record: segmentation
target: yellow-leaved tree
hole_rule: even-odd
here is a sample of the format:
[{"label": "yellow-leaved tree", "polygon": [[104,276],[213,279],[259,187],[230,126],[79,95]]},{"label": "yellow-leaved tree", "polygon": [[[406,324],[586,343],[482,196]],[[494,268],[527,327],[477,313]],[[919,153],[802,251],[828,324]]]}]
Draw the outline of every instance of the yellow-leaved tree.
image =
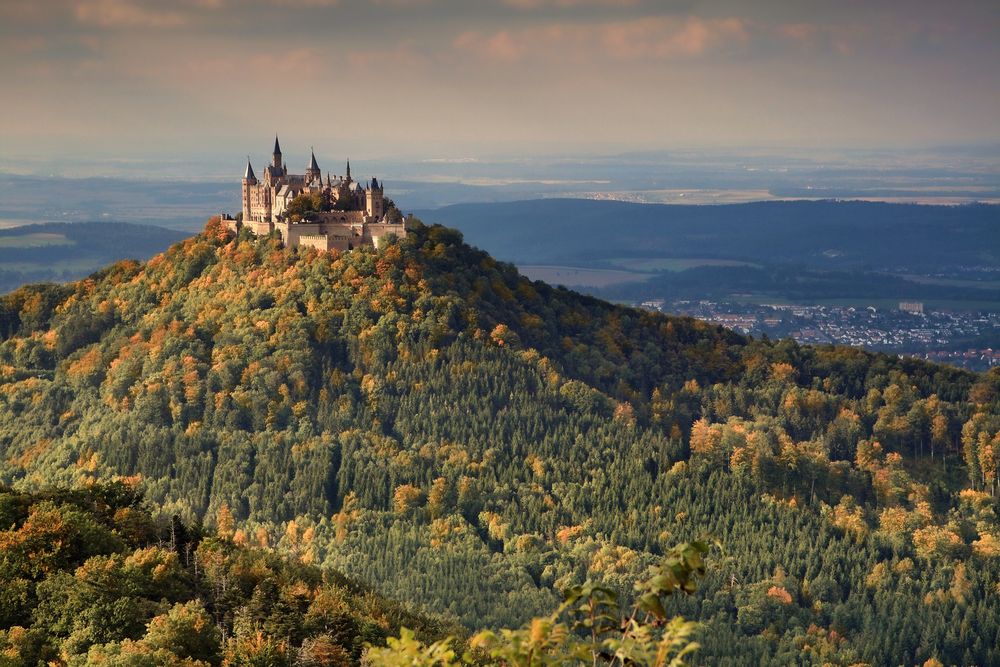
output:
[{"label": "yellow-leaved tree", "polygon": [[692,638],[699,624],[677,617],[670,617],[664,605],[666,597],[678,593],[691,594],[696,588],[696,580],[705,574],[704,555],[709,549],[703,541],[678,545],[669,552],[662,563],[652,569],[651,577],[635,584],[634,604],[623,608],[614,590],[589,582],[564,590],[565,601],[553,614],[533,619],[521,628],[479,632],[469,640],[470,649],[461,654],[455,649],[457,639],[449,638],[428,644],[419,641],[411,631],[403,628],[399,638],[389,638],[386,647],[368,647],[363,659],[363,665],[393,667],[461,667],[465,665],[488,665],[498,667],[600,666],[615,667],[683,667],[686,657],[700,647]]}]

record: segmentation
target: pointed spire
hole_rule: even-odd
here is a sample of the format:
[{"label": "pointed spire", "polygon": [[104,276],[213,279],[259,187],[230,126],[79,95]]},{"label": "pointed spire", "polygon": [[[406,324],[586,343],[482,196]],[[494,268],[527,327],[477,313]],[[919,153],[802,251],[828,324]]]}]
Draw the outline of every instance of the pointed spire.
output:
[{"label": "pointed spire", "polygon": [[351,173],[350,162],[348,158],[346,168],[346,177],[349,181],[351,177]]},{"label": "pointed spire", "polygon": [[281,170],[282,168],[282,156],[280,147],[277,136],[276,134],[275,139],[274,147],[272,155],[272,162],[271,164],[274,169]]},{"label": "pointed spire", "polygon": [[311,148],[311,160],[308,169],[316,174],[320,174],[320,170],[314,153]]},{"label": "pointed spire", "polygon": [[257,180],[253,170],[250,159],[248,155],[248,159],[244,177],[245,180]]}]

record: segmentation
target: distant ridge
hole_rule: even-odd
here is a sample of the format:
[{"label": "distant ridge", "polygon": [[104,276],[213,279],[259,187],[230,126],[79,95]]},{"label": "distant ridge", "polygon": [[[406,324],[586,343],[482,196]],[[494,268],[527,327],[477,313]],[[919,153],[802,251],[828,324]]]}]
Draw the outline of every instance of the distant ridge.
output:
[{"label": "distant ridge", "polygon": [[818,268],[856,268],[866,266],[888,266],[905,263],[915,271],[953,264],[1000,265],[1000,205],[940,206],[853,201],[782,201],[711,205],[647,204],[579,199],[544,199],[512,202],[458,204],[416,213],[424,220],[460,228],[470,242],[505,260],[531,264],[552,264],[593,261],[615,257],[700,257],[804,264]]},{"label": "distant ridge", "polygon": [[30,282],[67,281],[81,278],[113,262],[125,259],[144,260],[189,236],[188,233],[156,226],[121,222],[75,222],[71,223],[41,223],[0,229],[0,294]]}]

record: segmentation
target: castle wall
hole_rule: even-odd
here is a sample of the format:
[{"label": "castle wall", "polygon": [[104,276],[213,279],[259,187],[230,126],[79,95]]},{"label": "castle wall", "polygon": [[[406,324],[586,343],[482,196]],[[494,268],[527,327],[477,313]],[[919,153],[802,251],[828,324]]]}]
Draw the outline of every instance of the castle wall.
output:
[{"label": "castle wall", "polygon": [[266,221],[252,221],[243,223],[247,226],[258,236],[267,235],[271,233],[274,229],[273,223]]},{"label": "castle wall", "polygon": [[289,247],[299,246],[300,238],[304,236],[318,236],[321,232],[319,223],[297,223],[279,222],[274,225],[281,236],[283,243]]},{"label": "castle wall", "polygon": [[317,216],[317,220],[324,224],[361,225],[365,223],[367,219],[367,211],[332,211],[322,213]]},{"label": "castle wall", "polygon": [[390,235],[394,235],[398,237],[402,237],[406,235],[405,224],[373,223],[366,226],[366,235],[370,240],[371,244],[377,249],[381,247],[383,240]]},{"label": "castle wall", "polygon": [[326,235],[301,235],[298,242],[301,247],[312,247],[324,252],[334,248],[331,244],[332,238]]}]

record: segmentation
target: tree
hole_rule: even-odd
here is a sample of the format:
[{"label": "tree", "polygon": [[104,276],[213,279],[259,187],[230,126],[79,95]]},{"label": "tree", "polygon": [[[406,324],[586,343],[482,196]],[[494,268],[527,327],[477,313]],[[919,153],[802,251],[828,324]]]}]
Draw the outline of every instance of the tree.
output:
[{"label": "tree", "polygon": [[284,214],[291,221],[296,222],[307,219],[313,214],[333,210],[326,196],[321,192],[314,193],[303,193],[296,196],[287,204]]},{"label": "tree", "polygon": [[177,603],[165,614],[154,617],[149,623],[143,641],[153,649],[164,649],[181,658],[188,658],[214,664],[219,659],[221,635],[200,600],[183,603]]},{"label": "tree", "polygon": [[[701,542],[692,542],[673,548],[660,565],[652,568],[651,577],[635,584],[635,602],[630,611],[623,609],[614,590],[589,582],[566,589],[564,603],[550,616],[534,618],[521,629],[480,632],[470,640],[471,647],[495,660],[497,665],[512,667],[535,667],[577,665],[683,667],[686,657],[700,647],[690,639],[699,625],[679,617],[669,618],[663,599],[676,593],[694,593],[697,579],[705,574],[703,558],[709,547]],[[369,647],[365,655],[366,665],[413,665],[419,667],[455,667],[483,660],[471,653],[458,658],[449,639],[426,645],[416,640],[413,633],[404,629],[399,639],[390,639],[386,648]]]}]

